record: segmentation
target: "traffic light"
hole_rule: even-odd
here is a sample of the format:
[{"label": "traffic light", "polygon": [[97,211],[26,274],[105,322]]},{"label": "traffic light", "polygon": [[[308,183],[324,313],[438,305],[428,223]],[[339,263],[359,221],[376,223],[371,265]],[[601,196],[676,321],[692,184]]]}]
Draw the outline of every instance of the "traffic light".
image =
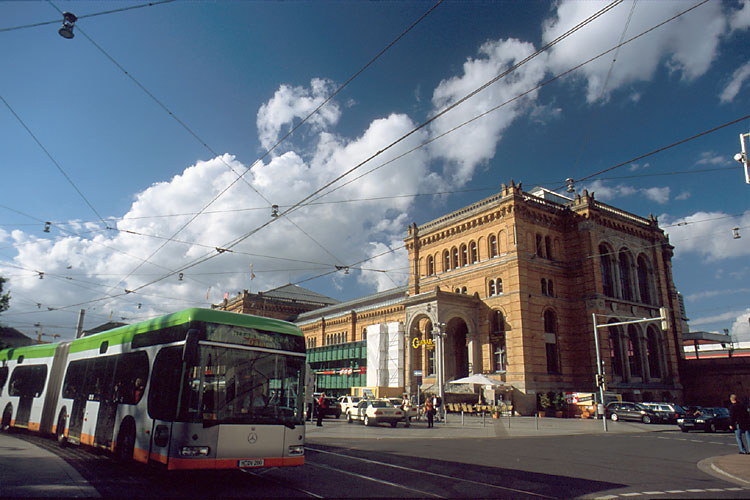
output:
[{"label": "traffic light", "polygon": [[670,318],[669,311],[667,307],[660,307],[661,327],[662,331],[668,331],[670,327]]}]

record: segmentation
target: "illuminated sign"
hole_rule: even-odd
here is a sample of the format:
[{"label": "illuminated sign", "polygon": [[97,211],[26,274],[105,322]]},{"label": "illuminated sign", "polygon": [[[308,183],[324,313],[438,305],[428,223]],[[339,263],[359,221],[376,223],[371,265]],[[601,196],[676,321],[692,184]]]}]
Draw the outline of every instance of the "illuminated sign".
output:
[{"label": "illuminated sign", "polygon": [[416,337],[415,337],[412,342],[413,348],[417,349],[418,348],[422,346],[424,346],[429,349],[431,349],[435,347],[432,339],[430,339],[422,340]]}]

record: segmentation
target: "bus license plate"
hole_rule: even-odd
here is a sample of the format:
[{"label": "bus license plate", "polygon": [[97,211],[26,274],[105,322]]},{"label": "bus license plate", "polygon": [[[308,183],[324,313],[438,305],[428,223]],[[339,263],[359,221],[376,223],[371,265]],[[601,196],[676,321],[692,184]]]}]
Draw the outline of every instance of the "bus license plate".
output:
[{"label": "bus license plate", "polygon": [[258,467],[262,467],[264,464],[264,459],[250,459],[248,460],[239,460],[238,463],[238,467],[241,468]]}]

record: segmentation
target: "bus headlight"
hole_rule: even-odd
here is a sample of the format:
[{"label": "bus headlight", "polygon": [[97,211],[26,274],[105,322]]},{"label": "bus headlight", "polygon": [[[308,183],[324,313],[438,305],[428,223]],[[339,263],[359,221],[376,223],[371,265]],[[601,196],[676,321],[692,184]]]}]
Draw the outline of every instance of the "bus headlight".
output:
[{"label": "bus headlight", "polygon": [[180,449],[180,456],[190,457],[203,456],[208,456],[210,452],[210,447],[206,446],[185,446]]},{"label": "bus headlight", "polygon": [[304,455],[304,446],[302,445],[291,445],[293,446],[289,446],[288,453],[291,456],[295,456]]}]

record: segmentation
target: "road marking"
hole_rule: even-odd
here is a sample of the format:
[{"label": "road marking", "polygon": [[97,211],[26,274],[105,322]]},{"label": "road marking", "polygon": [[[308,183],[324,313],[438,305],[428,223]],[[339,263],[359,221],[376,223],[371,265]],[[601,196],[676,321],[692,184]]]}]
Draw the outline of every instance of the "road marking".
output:
[{"label": "road marking", "polygon": [[640,496],[643,494],[639,492],[634,492],[632,493],[625,493],[620,496],[627,497]]},{"label": "road marking", "polygon": [[665,492],[659,491],[647,491],[642,493],[645,495],[661,495],[665,494]]},{"label": "road marking", "polygon": [[324,454],[328,454],[365,462],[404,470],[449,479],[455,481],[465,482],[478,485],[529,495],[545,498],[554,499],[555,497],[529,491],[496,485],[488,483],[459,478],[443,474],[402,466],[387,463],[369,459],[313,448],[306,445],[304,449]]},{"label": "road marking", "polygon": [[683,490],[667,490],[666,493],[671,494],[685,493],[687,491]]},{"label": "road marking", "polygon": [[716,465],[712,463],[711,465],[711,469],[718,473],[726,476],[733,479],[733,480],[738,481],[745,484],[750,484],[750,482],[748,481],[728,473],[717,467],[716,466]]},{"label": "road marking", "polygon": [[706,490],[702,489],[689,489],[685,491],[692,493],[701,492],[706,492]]}]

